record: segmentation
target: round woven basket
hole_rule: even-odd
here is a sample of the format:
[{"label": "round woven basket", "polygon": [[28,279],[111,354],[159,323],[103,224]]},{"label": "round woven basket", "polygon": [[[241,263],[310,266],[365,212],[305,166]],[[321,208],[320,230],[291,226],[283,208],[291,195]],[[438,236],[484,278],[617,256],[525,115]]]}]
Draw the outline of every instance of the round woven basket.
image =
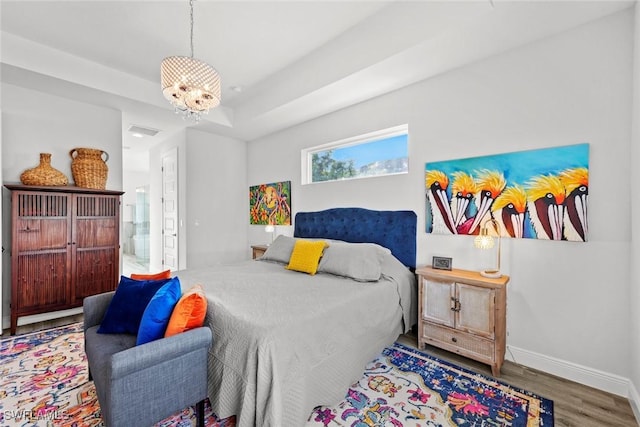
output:
[{"label": "round woven basket", "polygon": [[51,166],[51,153],[40,153],[40,162],[38,166],[24,171],[20,177],[22,184],[27,185],[54,186],[66,186],[68,183],[68,178],[61,172]]},{"label": "round woven basket", "polygon": [[98,189],[105,189],[108,172],[107,162],[109,157],[108,153],[102,150],[87,148],[74,148],[69,153],[72,159],[71,168],[74,181],[76,186],[85,188]]}]

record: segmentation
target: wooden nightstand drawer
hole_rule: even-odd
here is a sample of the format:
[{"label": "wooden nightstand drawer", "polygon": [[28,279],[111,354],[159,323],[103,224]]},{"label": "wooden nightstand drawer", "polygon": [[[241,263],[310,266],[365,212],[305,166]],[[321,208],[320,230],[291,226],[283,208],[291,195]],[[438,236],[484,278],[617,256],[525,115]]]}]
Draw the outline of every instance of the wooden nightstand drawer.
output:
[{"label": "wooden nightstand drawer", "polygon": [[486,339],[449,328],[429,323],[423,324],[423,338],[434,345],[483,362],[490,363],[494,360],[495,346],[494,341]]}]

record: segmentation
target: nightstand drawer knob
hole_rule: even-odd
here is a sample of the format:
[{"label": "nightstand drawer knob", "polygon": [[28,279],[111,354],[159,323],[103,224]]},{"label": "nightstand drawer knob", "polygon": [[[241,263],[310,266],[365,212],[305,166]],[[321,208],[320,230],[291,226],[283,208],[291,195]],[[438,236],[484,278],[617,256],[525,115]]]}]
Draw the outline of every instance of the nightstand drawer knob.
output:
[{"label": "nightstand drawer knob", "polygon": [[456,343],[457,342],[457,338],[455,337],[450,338],[452,339],[452,342]]}]

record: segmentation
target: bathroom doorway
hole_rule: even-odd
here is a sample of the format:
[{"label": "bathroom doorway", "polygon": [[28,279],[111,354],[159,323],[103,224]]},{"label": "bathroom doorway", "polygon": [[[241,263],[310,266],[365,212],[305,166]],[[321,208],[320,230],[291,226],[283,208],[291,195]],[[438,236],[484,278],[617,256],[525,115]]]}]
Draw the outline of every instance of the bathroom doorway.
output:
[{"label": "bathroom doorway", "polygon": [[133,273],[147,273],[149,269],[150,250],[149,246],[150,218],[149,211],[150,207],[149,202],[149,185],[136,187],[135,204],[127,205],[126,208],[131,210],[129,218],[133,219],[130,223],[124,222],[125,234],[125,244],[123,248],[123,274],[127,276]]}]

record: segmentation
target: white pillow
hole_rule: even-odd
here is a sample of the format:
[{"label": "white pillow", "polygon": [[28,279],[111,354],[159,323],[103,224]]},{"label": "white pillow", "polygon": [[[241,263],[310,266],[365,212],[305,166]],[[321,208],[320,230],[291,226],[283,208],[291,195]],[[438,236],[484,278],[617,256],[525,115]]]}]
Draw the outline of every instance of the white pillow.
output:
[{"label": "white pillow", "polygon": [[352,243],[331,241],[325,250],[318,267],[318,272],[327,273],[351,278],[357,281],[365,282],[378,281],[382,273],[382,262],[385,255],[392,253],[387,249],[376,244],[366,243]]},{"label": "white pillow", "polygon": [[264,254],[258,259],[260,260],[273,261],[288,264],[295,244],[296,239],[288,236],[283,235],[279,235],[268,247]]}]

